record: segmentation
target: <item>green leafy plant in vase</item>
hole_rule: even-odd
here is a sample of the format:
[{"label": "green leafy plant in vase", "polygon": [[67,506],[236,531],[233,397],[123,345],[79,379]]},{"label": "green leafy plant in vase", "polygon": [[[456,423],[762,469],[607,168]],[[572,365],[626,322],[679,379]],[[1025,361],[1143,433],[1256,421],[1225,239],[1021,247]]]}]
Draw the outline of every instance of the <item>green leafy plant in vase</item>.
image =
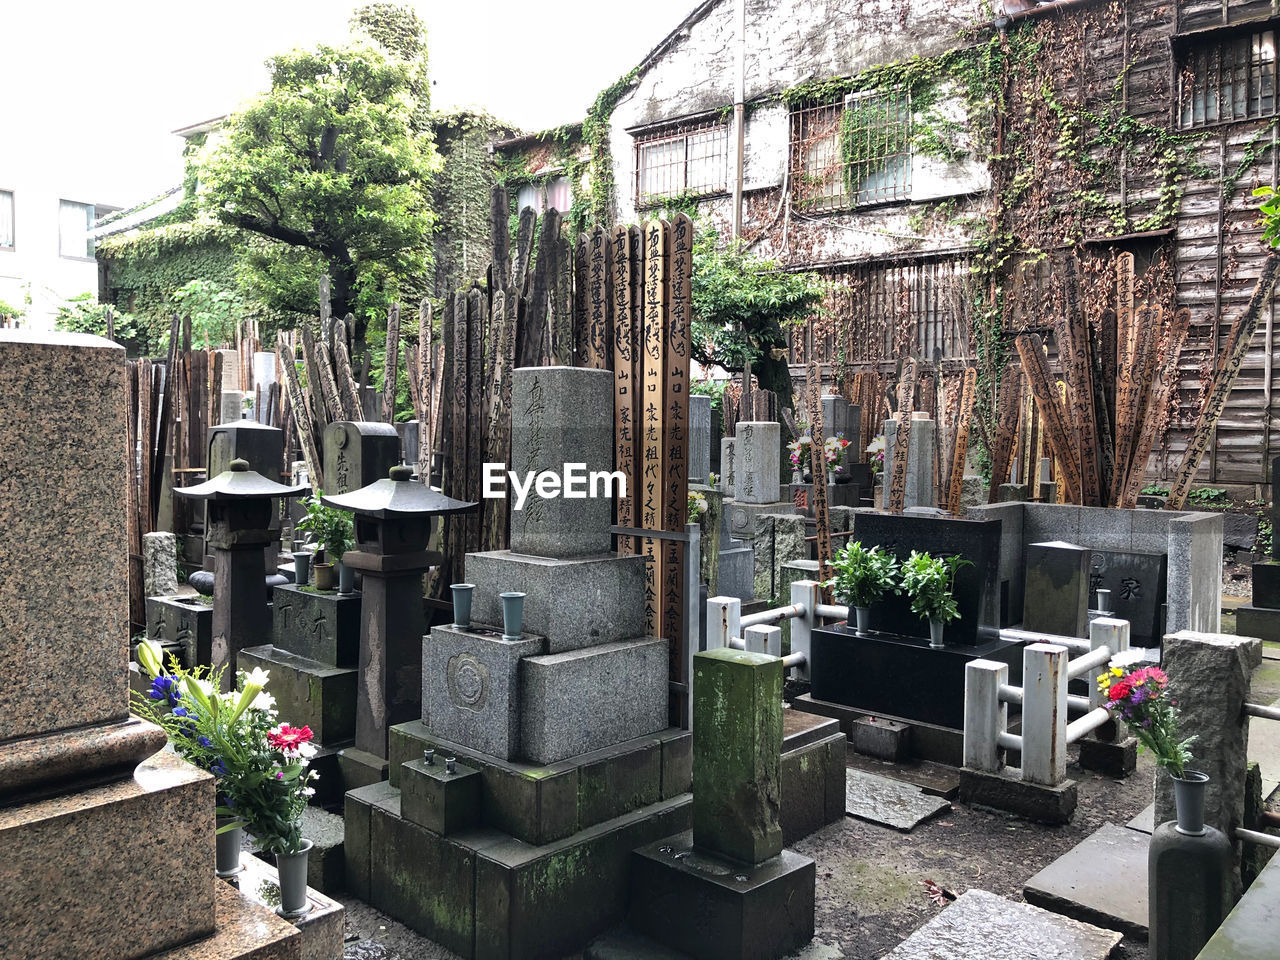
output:
[{"label": "green leafy plant in vase", "polygon": [[943,635],[946,624],[959,618],[959,610],[953,594],[955,572],[961,567],[971,565],[971,561],[957,555],[944,558],[913,550],[901,567],[901,589],[909,598],[912,612],[929,621],[932,647],[939,648],[943,646]]},{"label": "green leafy plant in vase", "polygon": [[316,589],[333,589],[336,581],[335,564],[340,563],[344,554],[352,545],[354,538],[354,526],[352,516],[347,512],[324,505],[321,501],[324,491],[318,490],[315,494],[302,500],[307,513],[296,525],[298,529],[308,531],[323,549],[323,555],[318,548],[313,569]]},{"label": "green leafy plant in vase", "polygon": [[853,541],[835,556],[831,564],[834,576],[823,585],[832,589],[837,602],[846,604],[854,610],[857,633],[866,634],[869,608],[886,594],[898,592],[897,582],[900,565],[895,557],[878,546],[864,547],[860,541]]}]

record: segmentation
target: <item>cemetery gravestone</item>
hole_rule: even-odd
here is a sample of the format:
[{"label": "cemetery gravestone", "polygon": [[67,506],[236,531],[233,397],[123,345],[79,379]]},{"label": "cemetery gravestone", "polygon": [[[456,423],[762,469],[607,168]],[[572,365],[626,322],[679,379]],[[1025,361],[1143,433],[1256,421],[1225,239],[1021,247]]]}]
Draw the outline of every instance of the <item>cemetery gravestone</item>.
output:
[{"label": "cemetery gravestone", "polygon": [[324,492],[330,496],[350,492],[387,477],[391,468],[400,462],[400,440],[395,426],[386,423],[366,421],[335,421],[326,427],[323,436],[323,460]]},{"label": "cemetery gravestone", "polygon": [[706,483],[711,470],[712,414],[712,399],[707,396],[694,395],[689,397],[690,435],[689,460],[689,483]]},{"label": "cemetery gravestone", "polygon": [[1025,630],[1070,637],[1086,637],[1088,633],[1088,616],[1091,585],[1090,575],[1091,553],[1088,549],[1060,541],[1029,544],[1026,549],[1026,589],[1035,601],[1026,607],[1023,626]]},{"label": "cemetery gravestone", "polygon": [[1164,632],[1164,613],[1167,585],[1167,558],[1161,554],[1132,551],[1127,552],[1096,550],[1091,553],[1089,589],[1093,592],[1103,589],[1110,590],[1110,605],[1115,617],[1128,620],[1131,625],[1131,642],[1136,646],[1148,647],[1159,646]]},{"label": "cemetery gravestone", "polygon": [[768,422],[739,422],[733,450],[735,476],[734,497],[739,503],[772,504],[780,500],[779,466],[780,462],[780,424]]},{"label": "cemetery gravestone", "polygon": [[727,497],[734,497],[737,474],[735,455],[736,439],[732,437],[724,437],[721,441],[721,488]]},{"label": "cemetery gravestone", "polygon": [[[937,502],[933,480],[935,438],[935,421],[913,415],[910,425],[907,459],[907,469],[903,507],[936,506]],[[897,422],[891,419],[884,422],[886,468],[893,463],[896,442]]]}]

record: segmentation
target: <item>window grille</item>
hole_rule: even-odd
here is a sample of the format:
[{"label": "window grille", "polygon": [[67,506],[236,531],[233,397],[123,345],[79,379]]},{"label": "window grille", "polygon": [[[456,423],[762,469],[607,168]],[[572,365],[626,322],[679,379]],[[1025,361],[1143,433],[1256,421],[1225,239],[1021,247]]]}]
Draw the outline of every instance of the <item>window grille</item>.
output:
[{"label": "window grille", "polygon": [[571,190],[568,178],[564,176],[557,176],[542,182],[523,184],[518,188],[516,200],[516,212],[522,210],[526,207],[531,207],[537,215],[541,215],[549,209],[554,209],[561,213],[568,213],[571,205]]},{"label": "window grille", "polygon": [[909,200],[911,187],[910,108],[907,96],[901,91],[850,94],[842,103],[800,107],[791,112],[791,176],[793,201],[802,209],[812,211],[839,210],[880,203]]},{"label": "window grille", "polygon": [[1179,58],[1179,114],[1181,128],[1193,128],[1234,121],[1271,116],[1277,114],[1276,93],[1276,30],[1270,27],[1256,32],[1215,37],[1193,45],[1186,45]]},{"label": "window grille", "polygon": [[15,222],[14,195],[12,191],[0,190],[0,249],[13,249],[15,245]]},{"label": "window grille", "polygon": [[636,197],[638,206],[652,205],[664,198],[683,196],[704,196],[727,192],[729,183],[728,150],[729,128],[727,123],[709,121],[636,137]]}]

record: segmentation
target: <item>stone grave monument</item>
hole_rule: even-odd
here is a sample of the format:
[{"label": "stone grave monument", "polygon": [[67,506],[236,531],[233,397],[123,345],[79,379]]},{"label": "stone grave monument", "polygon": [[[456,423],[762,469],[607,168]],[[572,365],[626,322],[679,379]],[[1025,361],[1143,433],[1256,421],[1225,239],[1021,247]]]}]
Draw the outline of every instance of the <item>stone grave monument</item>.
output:
[{"label": "stone grave monument", "polygon": [[775,422],[739,422],[732,450],[732,458],[736,477],[733,489],[734,500],[726,502],[730,537],[752,547],[754,571],[754,594],[761,599],[773,599],[773,573],[772,525],[766,518],[772,515],[796,515],[793,502],[781,500],[780,469],[781,425]]},{"label": "stone grave monument", "polygon": [[326,427],[323,436],[323,473],[325,484],[324,493],[330,496],[346,493],[387,477],[391,468],[400,463],[400,438],[394,425],[380,422],[352,421],[335,421]]},{"label": "stone grave monument", "polygon": [[[464,570],[474,590],[470,624],[435,626],[421,644],[421,720],[391,727],[389,782],[350,791],[346,801],[346,853],[350,891],[464,957],[534,957],[572,953],[625,914],[630,850],[690,825],[690,734],[668,727],[668,643],[634,633],[644,621],[643,558],[610,553],[611,499],[562,499],[531,495],[522,510],[513,510],[512,550],[468,554]],[[612,469],[613,379],[608,371],[580,368],[519,368],[513,373],[513,466],[521,475],[582,462],[588,471]],[[524,623],[504,625],[499,593],[524,592]]]},{"label": "stone grave monument", "polygon": [[689,457],[689,483],[702,484],[706,482],[711,471],[712,415],[712,401],[710,396],[692,395],[689,398],[689,434],[690,438]]},{"label": "stone grave monument", "polygon": [[[904,500],[904,508],[937,506],[937,498],[933,480],[936,437],[936,423],[920,411],[912,414],[910,427]],[[884,421],[886,486],[887,477],[895,456],[896,433],[897,421],[891,419]]]},{"label": "stone grave monument", "polygon": [[693,676],[694,792],[692,829],[656,840],[634,852],[629,919],[634,928],[670,948],[695,957],[776,959],[810,942],[814,932],[816,870],[814,860],[783,848],[780,759],[783,741],[782,660],[764,654],[723,648],[695,654]]},{"label": "stone grave monument", "polygon": [[1059,540],[1027,545],[1025,583],[1035,602],[1027,607],[1024,614],[1023,627],[1029,631],[1072,637],[1087,637],[1091,593],[1090,576],[1091,550]]},{"label": "stone grave monument", "polygon": [[[191,956],[299,960],[301,936],[295,928],[214,877],[214,778],[165,750],[163,730],[130,716],[128,701],[128,551],[126,518],[127,402],[124,350],[110,341],[85,335],[2,330],[0,337],[0,519],[25,535],[0,542],[6,589],[0,605],[0,737],[0,848],[5,854],[0,876],[0,951],[7,957],[110,957],[122,960]],[[162,837],[165,862],[183,869],[157,868],[157,840]],[[59,384],[56,390],[34,389],[33,384]]]},{"label": "stone grave monument", "polygon": [[1276,479],[1280,461],[1280,457],[1273,459],[1271,466],[1272,503],[1269,512],[1273,530],[1270,557],[1252,564],[1252,591],[1251,604],[1236,608],[1237,629],[1240,634],[1270,641],[1280,641],[1280,534],[1276,533],[1280,516],[1276,506]]}]

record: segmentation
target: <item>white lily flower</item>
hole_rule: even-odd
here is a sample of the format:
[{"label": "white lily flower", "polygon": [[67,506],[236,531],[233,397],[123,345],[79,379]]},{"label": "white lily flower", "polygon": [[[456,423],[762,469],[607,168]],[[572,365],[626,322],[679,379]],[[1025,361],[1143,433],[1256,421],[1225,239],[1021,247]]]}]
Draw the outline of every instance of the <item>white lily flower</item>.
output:
[{"label": "white lily flower", "polygon": [[270,672],[259,667],[255,667],[251,672],[241,674],[244,679],[244,684],[246,687],[251,685],[261,688],[267,685]]}]

